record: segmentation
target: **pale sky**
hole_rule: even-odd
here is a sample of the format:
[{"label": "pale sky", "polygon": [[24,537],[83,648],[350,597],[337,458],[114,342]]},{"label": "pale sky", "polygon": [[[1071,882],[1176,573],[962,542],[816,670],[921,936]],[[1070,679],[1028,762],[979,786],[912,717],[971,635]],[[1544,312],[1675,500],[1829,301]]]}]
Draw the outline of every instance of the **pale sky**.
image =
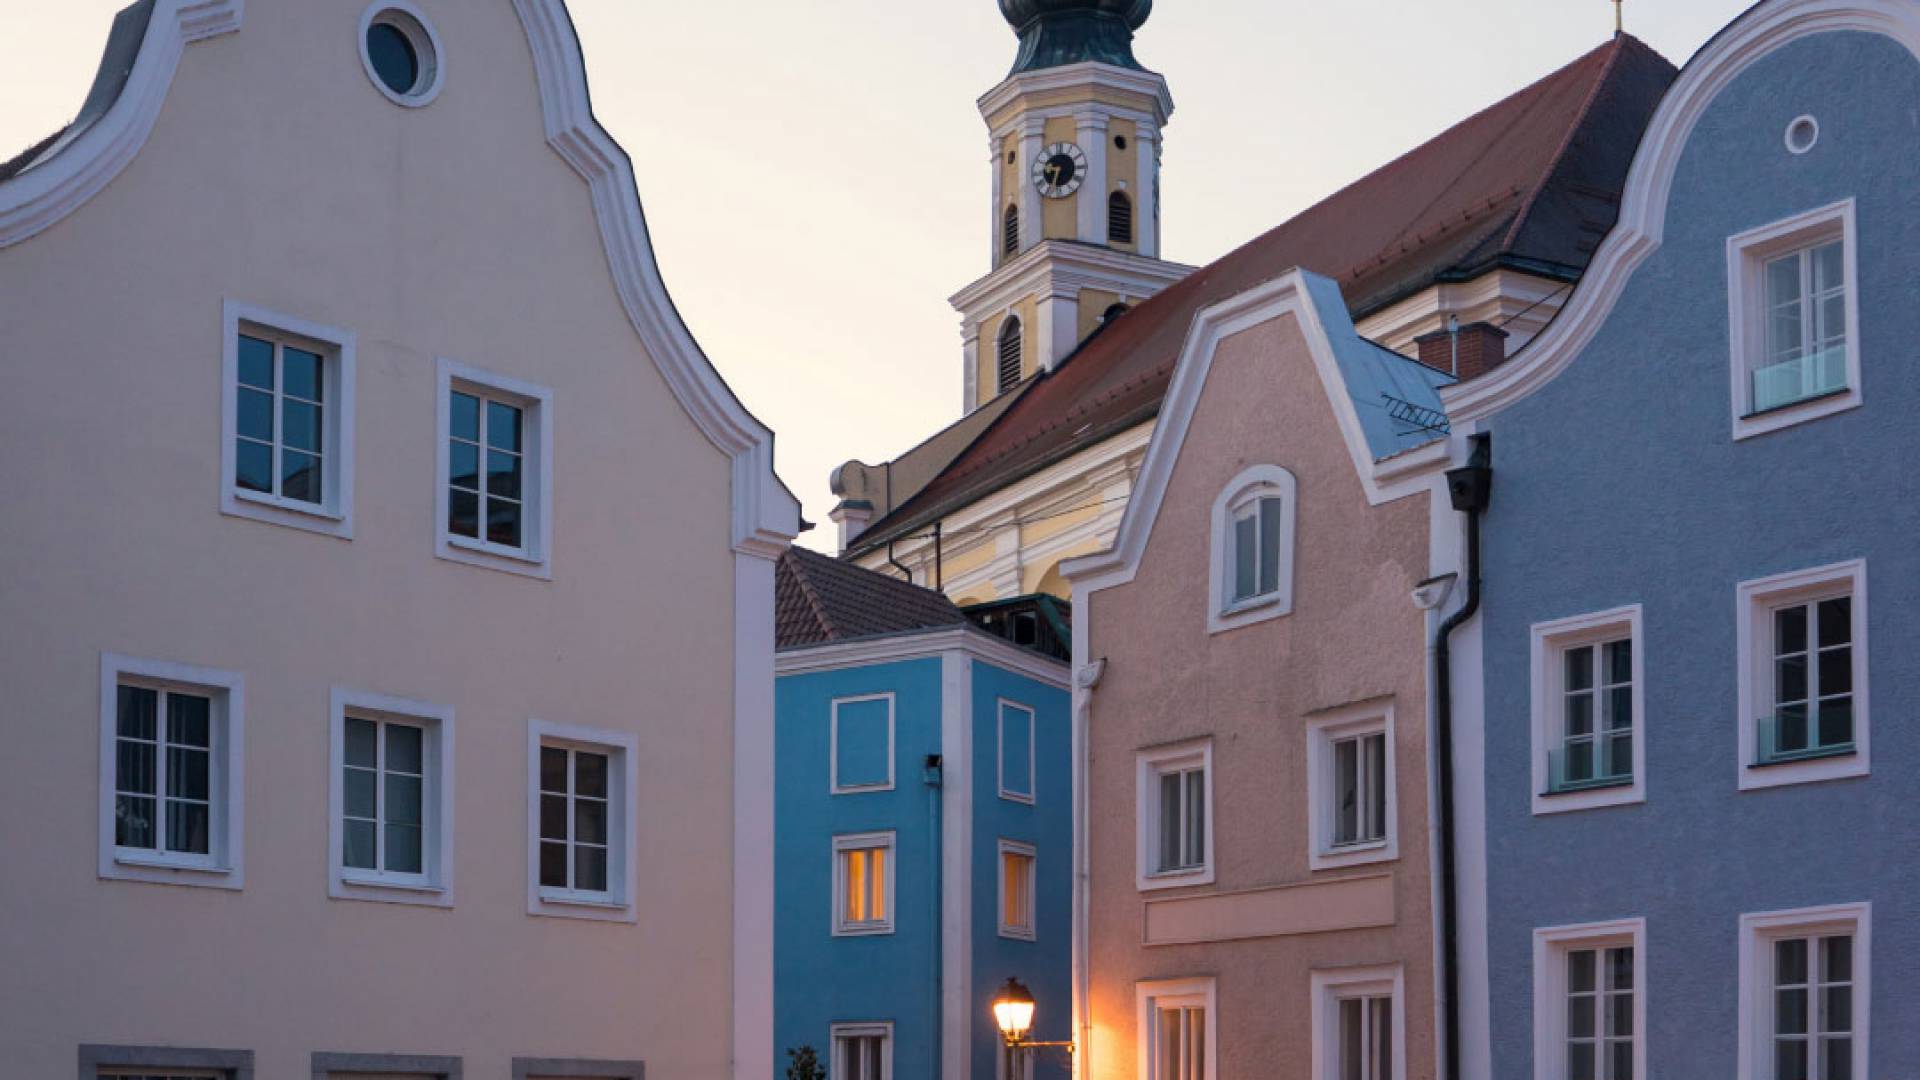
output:
[{"label": "pale sky", "polygon": [[[820,527],[803,542],[831,549],[829,471],[843,460],[885,461],[958,417],[962,398],[959,322],[945,299],[988,269],[989,187],[985,130],[973,102],[1007,73],[1016,43],[992,0],[572,0],[600,121],[630,152],[665,280],[696,338],[748,407],[777,432],[777,467]],[[1168,79],[1177,109],[1164,134],[1163,255],[1203,265],[1452,124],[1597,46],[1613,30],[1610,0],[1162,0],[1135,41],[1136,56]],[[0,1],[0,160],[71,119],[85,95],[118,0]],[[1679,65],[1752,0],[1626,0],[1627,27]],[[255,0],[339,4],[357,15],[363,0]],[[476,0],[419,0],[428,13]]]}]

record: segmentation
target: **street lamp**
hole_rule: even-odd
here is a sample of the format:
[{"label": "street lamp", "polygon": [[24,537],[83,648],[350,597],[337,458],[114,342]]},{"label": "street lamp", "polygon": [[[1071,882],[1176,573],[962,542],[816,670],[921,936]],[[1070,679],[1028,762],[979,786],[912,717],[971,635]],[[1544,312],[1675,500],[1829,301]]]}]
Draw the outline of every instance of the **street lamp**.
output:
[{"label": "street lamp", "polygon": [[1010,977],[994,998],[992,1008],[997,1025],[1014,1064],[1018,1064],[1022,1052],[1039,1048],[1062,1048],[1071,1054],[1075,1048],[1073,1041],[1034,1041],[1027,1038],[1031,1030],[1036,1003],[1032,993],[1016,978]]}]

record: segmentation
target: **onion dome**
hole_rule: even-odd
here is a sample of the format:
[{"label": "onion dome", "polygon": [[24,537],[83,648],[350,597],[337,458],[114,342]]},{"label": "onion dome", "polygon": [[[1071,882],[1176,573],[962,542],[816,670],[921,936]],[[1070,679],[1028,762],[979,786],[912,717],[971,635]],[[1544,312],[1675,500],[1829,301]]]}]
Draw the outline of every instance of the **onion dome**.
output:
[{"label": "onion dome", "polygon": [[1152,10],[1152,0],[998,0],[1003,15],[1019,35],[1020,46],[1011,74],[1092,61],[1139,70],[1143,68],[1132,54],[1131,44],[1134,31],[1146,22]]}]

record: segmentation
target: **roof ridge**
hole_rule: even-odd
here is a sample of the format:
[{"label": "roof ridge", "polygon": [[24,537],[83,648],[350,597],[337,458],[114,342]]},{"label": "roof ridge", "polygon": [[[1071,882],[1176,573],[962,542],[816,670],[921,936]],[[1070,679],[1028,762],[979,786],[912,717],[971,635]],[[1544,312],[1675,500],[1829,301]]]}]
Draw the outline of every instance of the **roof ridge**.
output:
[{"label": "roof ridge", "polygon": [[1538,180],[1529,191],[1502,242],[1508,248],[1516,242],[1522,229],[1569,152],[1575,139],[1588,120],[1601,94],[1617,71],[1628,41],[1638,41],[1621,32],[1608,43],[1609,55],[1567,128],[1560,143],[1550,157]]},{"label": "roof ridge", "polygon": [[839,636],[827,613],[824,603],[805,569],[805,556],[818,554],[797,546],[790,546],[788,551],[793,557],[791,562],[794,579],[799,586],[820,630],[827,640],[833,640]]}]

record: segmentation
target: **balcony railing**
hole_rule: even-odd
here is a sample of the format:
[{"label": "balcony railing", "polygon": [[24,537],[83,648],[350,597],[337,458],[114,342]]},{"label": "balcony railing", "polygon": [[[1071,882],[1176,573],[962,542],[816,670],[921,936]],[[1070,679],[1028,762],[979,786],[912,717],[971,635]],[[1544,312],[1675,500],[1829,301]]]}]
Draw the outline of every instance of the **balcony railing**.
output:
[{"label": "balcony railing", "polygon": [[1756,414],[1845,390],[1847,385],[1847,350],[1844,343],[1808,355],[1758,368],[1751,373],[1751,411]]},{"label": "balcony railing", "polygon": [[[1617,752],[1609,753],[1592,746],[1554,748],[1549,753],[1548,794],[1560,794],[1592,789],[1630,785],[1633,781],[1630,755]],[[1630,760],[1611,760],[1624,757]]]},{"label": "balcony railing", "polygon": [[1856,751],[1853,735],[1854,726],[1851,706],[1830,707],[1805,713],[1779,714],[1761,717],[1758,721],[1756,764],[1761,766],[1850,754]]}]

